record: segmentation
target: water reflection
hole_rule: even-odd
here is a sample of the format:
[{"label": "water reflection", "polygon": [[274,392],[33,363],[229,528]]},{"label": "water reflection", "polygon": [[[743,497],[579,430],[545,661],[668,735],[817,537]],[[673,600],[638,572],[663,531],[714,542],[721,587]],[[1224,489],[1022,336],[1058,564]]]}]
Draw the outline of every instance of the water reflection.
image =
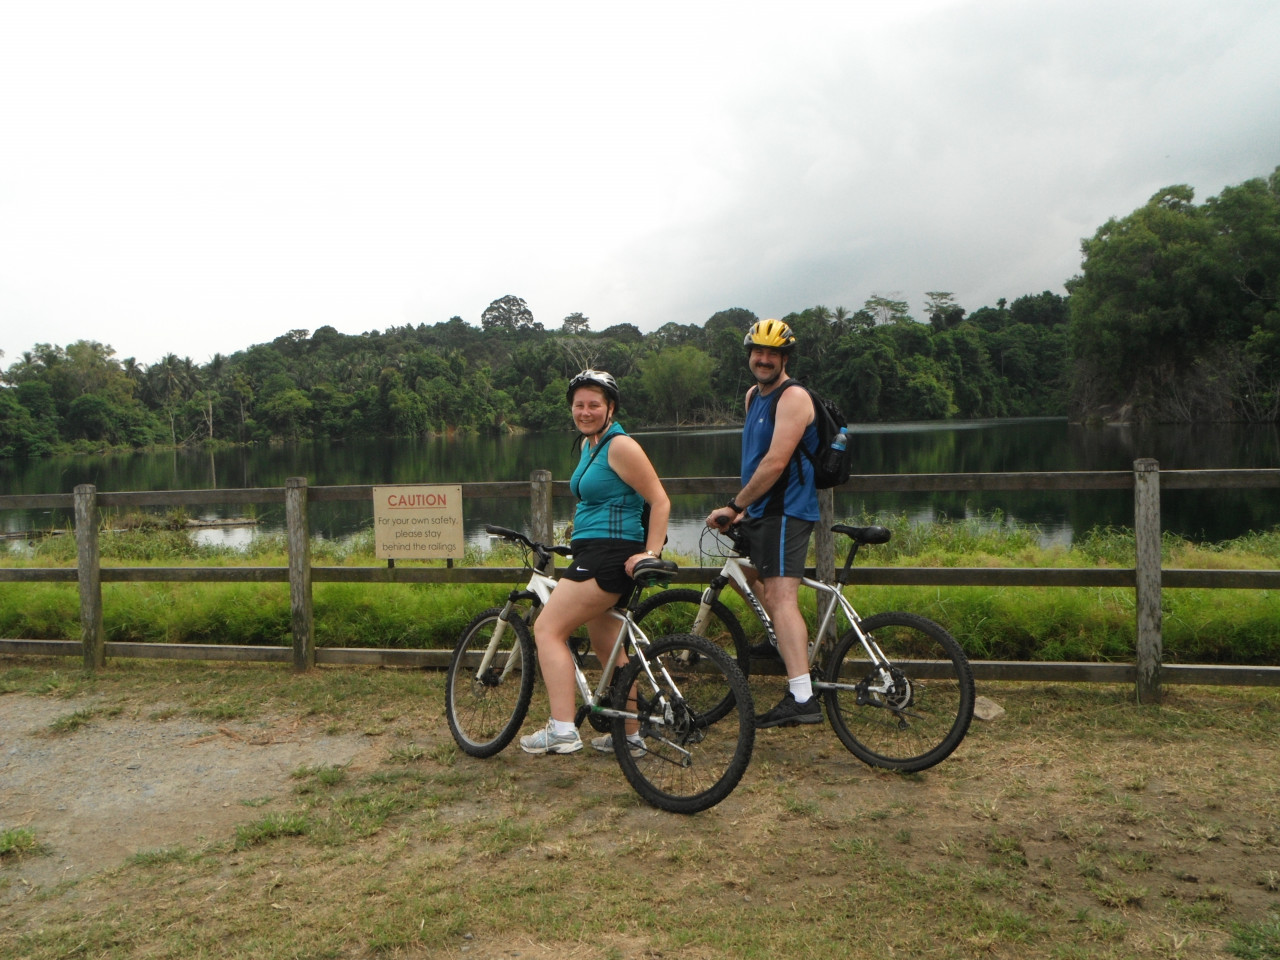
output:
[{"label": "water reflection", "polygon": [[[305,475],[312,485],[461,482],[528,479],[535,469],[549,469],[557,480],[569,476],[574,460],[572,432],[511,437],[297,444],[213,451],[189,450],[0,462],[0,489],[7,493],[70,492],[78,483],[93,483],[104,491],[282,486],[287,477]],[[1280,464],[1280,430],[1275,426],[1227,425],[1085,428],[1054,419],[854,426],[855,471],[875,474],[1130,469],[1136,458],[1153,457],[1166,469],[1274,467]],[[1098,525],[1132,525],[1132,496],[1122,491],[836,495],[839,516],[887,513],[914,521],[1001,516],[1005,522],[1035,525],[1045,542],[1067,543],[1076,535]],[[1162,513],[1167,530],[1212,542],[1280,524],[1280,490],[1249,491],[1162,491]],[[661,476],[736,476],[739,462],[739,431],[725,429],[637,432]],[[208,529],[197,534],[205,542],[240,547],[257,533],[278,533],[283,527],[283,506],[202,508],[201,519],[225,518],[253,508],[258,527]],[[468,543],[487,545],[484,523],[521,527],[527,522],[528,504],[521,499],[468,500],[464,519]],[[311,519],[317,535],[340,540],[371,526],[369,503],[312,504]],[[671,541],[680,551],[696,554],[702,518],[719,500],[709,495],[674,497]],[[8,511],[0,515],[3,531],[20,531],[70,525],[69,511]],[[569,501],[556,500],[557,521],[566,521],[573,507]]]}]

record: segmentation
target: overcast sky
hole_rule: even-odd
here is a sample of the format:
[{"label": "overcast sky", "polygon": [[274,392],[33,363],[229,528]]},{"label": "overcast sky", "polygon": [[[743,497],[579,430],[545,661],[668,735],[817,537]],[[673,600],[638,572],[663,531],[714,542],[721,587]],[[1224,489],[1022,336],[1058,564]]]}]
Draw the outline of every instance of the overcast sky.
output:
[{"label": "overcast sky", "polygon": [[926,290],[951,291],[967,310],[1047,289],[1058,292],[1080,266],[1079,241],[1172,183],[1191,184],[1199,201],[1280,164],[1280,5],[1276,0],[938,0],[647,3],[201,0],[0,0],[0,364],[7,366],[38,342],[101,341],[146,365],[171,352],[203,362],[296,329],[330,325],[345,333],[461,318],[475,325],[491,300],[514,293],[549,330],[580,311],[596,331],[623,321],[649,331],[667,322],[698,323],[731,306],[772,317],[819,304],[857,309],[873,294],[907,300],[918,317]]}]

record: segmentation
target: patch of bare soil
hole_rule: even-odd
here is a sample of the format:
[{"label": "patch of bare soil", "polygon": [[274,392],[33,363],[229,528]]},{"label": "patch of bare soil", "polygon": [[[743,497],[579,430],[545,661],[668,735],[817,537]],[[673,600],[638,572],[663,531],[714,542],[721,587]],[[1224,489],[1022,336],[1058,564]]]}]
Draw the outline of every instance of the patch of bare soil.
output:
[{"label": "patch of bare soil", "polygon": [[[112,868],[137,852],[230,837],[237,826],[262,816],[249,801],[288,795],[293,772],[302,766],[375,764],[369,738],[355,734],[329,736],[295,719],[279,718],[249,723],[144,718],[95,712],[93,701],[72,702],[17,695],[0,696],[0,830],[31,829],[46,855],[24,857],[4,871],[12,883],[0,890],[0,903],[29,891]],[[73,728],[57,733],[56,724]],[[67,722],[78,714],[83,723]]]}]

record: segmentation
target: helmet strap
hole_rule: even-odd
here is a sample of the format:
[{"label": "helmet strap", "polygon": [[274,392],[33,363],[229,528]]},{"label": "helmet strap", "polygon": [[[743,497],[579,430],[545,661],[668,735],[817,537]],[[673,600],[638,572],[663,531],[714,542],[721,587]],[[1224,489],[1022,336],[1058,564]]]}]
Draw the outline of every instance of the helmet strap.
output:
[{"label": "helmet strap", "polygon": [[614,421],[614,416],[615,408],[613,404],[609,403],[610,408],[603,426],[595,433],[590,435],[584,434],[580,434],[581,437],[597,442],[610,428]]}]

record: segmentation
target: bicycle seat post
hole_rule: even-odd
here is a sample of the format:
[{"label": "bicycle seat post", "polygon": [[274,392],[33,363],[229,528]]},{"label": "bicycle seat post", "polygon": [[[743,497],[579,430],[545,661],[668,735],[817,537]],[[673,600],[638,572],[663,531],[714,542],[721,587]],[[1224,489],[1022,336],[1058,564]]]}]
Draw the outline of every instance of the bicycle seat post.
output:
[{"label": "bicycle seat post", "polygon": [[836,580],[837,585],[842,587],[848,584],[851,567],[860,545],[856,539],[851,538],[851,545],[843,565],[837,575]]}]

